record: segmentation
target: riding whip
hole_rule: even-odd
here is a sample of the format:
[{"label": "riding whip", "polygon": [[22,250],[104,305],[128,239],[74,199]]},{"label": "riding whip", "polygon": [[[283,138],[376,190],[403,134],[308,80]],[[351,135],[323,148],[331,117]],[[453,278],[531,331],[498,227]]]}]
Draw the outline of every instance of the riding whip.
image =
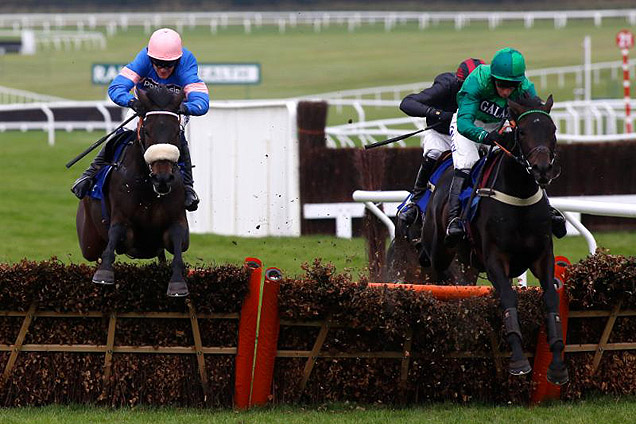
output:
[{"label": "riding whip", "polygon": [[89,153],[100,145],[105,141],[113,134],[133,119],[139,116],[137,113],[132,116],[123,122],[116,128],[112,131],[94,143],[90,146],[83,152],[70,161],[65,165],[67,169],[69,168],[84,157]]},{"label": "riding whip", "polygon": [[410,137],[427,130],[433,129],[445,121],[440,121],[436,123],[426,127],[426,128],[415,131],[410,133],[398,136],[393,138],[378,142],[367,145],[364,146],[365,150],[370,149],[389,144],[395,142],[403,140]]}]

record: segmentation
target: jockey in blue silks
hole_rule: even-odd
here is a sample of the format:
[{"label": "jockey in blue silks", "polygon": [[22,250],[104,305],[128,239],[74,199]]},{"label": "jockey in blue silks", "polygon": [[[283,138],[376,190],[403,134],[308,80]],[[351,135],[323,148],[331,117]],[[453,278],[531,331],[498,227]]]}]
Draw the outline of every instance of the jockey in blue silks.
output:
[{"label": "jockey in blue silks", "polygon": [[[175,30],[163,28],[154,32],[150,38],[147,48],[143,48],[131,63],[125,66],[109,86],[108,93],[113,102],[123,107],[130,107],[141,116],[145,113],[142,104],[130,91],[140,89],[146,90],[161,84],[177,92],[184,91],[185,99],[181,104],[178,112],[183,115],[203,115],[209,111],[209,95],[207,85],[199,78],[197,60],[190,51],[182,47],[181,37]],[[190,211],[197,210],[199,199],[193,188],[192,168],[189,149],[185,138],[182,133],[179,163],[183,177],[186,193],[185,208]],[[95,158],[87,170],[75,182],[71,190],[81,200],[92,188],[94,177],[101,168],[108,163],[106,145]]]}]

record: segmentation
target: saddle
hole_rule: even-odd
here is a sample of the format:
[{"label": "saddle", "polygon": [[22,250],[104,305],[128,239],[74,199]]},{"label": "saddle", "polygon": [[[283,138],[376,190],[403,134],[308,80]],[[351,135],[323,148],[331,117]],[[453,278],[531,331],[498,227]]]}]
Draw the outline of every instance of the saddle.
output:
[{"label": "saddle", "polygon": [[[427,206],[439,180],[445,171],[452,166],[452,155],[450,151],[446,151],[439,157],[434,166],[433,171],[427,185],[427,189],[424,195],[418,200],[417,205],[421,211],[425,211]],[[411,192],[398,207],[398,213],[409,204],[413,195]]]},{"label": "saddle", "polygon": [[96,175],[94,179],[94,184],[89,194],[90,197],[97,200],[103,201],[104,197],[104,193],[103,192],[108,179],[108,177],[113,167],[118,165],[123,156],[126,147],[134,141],[135,131],[123,130],[115,134],[115,136],[108,141],[105,147],[106,151],[105,153],[109,163],[101,168]]},{"label": "saddle", "polygon": [[[462,213],[462,217],[465,217],[466,223],[469,223],[475,218],[481,196],[474,195],[470,205],[469,204],[470,198],[475,188],[480,189],[486,187],[495,165],[501,156],[499,151],[491,156],[483,156],[472,167],[468,181],[468,185],[462,191],[459,196]],[[481,171],[485,166],[485,168],[480,180],[478,181]]]}]

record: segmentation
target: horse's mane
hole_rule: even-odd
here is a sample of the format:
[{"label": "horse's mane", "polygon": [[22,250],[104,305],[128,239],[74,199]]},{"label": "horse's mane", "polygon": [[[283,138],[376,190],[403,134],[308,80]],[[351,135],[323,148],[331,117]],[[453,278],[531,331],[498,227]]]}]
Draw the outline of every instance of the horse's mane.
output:
[{"label": "horse's mane", "polygon": [[149,100],[156,106],[163,109],[172,103],[173,103],[176,96],[180,95],[169,88],[165,85],[157,85],[159,86],[148,88],[145,92]]},{"label": "horse's mane", "polygon": [[532,95],[525,91],[519,98],[515,100],[515,104],[516,103],[527,108],[538,108],[544,105],[544,103],[540,97]]}]

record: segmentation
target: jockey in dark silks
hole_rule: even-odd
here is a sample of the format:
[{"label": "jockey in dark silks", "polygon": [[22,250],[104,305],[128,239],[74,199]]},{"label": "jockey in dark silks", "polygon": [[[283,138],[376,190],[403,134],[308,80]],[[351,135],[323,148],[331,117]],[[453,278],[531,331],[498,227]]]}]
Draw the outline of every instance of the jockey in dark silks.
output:
[{"label": "jockey in dark silks", "polygon": [[[498,124],[508,116],[507,99],[515,100],[525,95],[536,96],[534,85],[525,76],[525,59],[519,51],[511,48],[504,48],[495,54],[490,65],[481,65],[467,77],[457,96],[458,109],[452,120],[450,128],[452,141],[451,148],[453,158],[454,172],[448,200],[449,214],[446,235],[446,245],[453,246],[466,234],[460,218],[460,194],[468,180],[471,168],[479,160],[478,144],[492,145],[496,142],[504,142],[503,137],[497,130]],[[565,219],[559,212],[551,207],[553,233],[559,238],[565,235]]]},{"label": "jockey in dark silks", "polygon": [[405,221],[407,226],[415,221],[420,210],[417,203],[427,190],[427,184],[437,160],[444,151],[450,150],[451,142],[449,128],[452,117],[457,110],[457,104],[456,95],[460,90],[465,79],[478,65],[485,63],[480,59],[471,58],[462,62],[455,73],[442,73],[436,77],[432,86],[416,94],[410,94],[403,99],[400,105],[400,109],[409,116],[418,117],[425,117],[428,127],[435,126],[424,132],[422,140],[423,158],[416,179],[414,187],[412,191],[413,195],[409,204],[400,211],[399,218]]},{"label": "jockey in dark silks", "polygon": [[[197,60],[191,52],[183,47],[179,34],[172,29],[162,28],[153,33],[146,48],[142,49],[131,63],[125,66],[109,86],[108,93],[113,102],[123,107],[129,107],[142,116],[145,112],[140,102],[130,91],[134,89],[148,89],[161,84],[176,92],[184,91],[185,99],[178,110],[180,115],[203,115],[209,111],[209,99],[208,88],[198,76]],[[193,188],[192,168],[189,149],[182,131],[179,163],[183,177],[186,193],[185,208],[190,211],[197,210],[199,199]],[[80,199],[90,192],[94,177],[103,166],[109,163],[106,152],[112,150],[106,145],[95,158],[88,169],[75,182],[71,190]]]}]

